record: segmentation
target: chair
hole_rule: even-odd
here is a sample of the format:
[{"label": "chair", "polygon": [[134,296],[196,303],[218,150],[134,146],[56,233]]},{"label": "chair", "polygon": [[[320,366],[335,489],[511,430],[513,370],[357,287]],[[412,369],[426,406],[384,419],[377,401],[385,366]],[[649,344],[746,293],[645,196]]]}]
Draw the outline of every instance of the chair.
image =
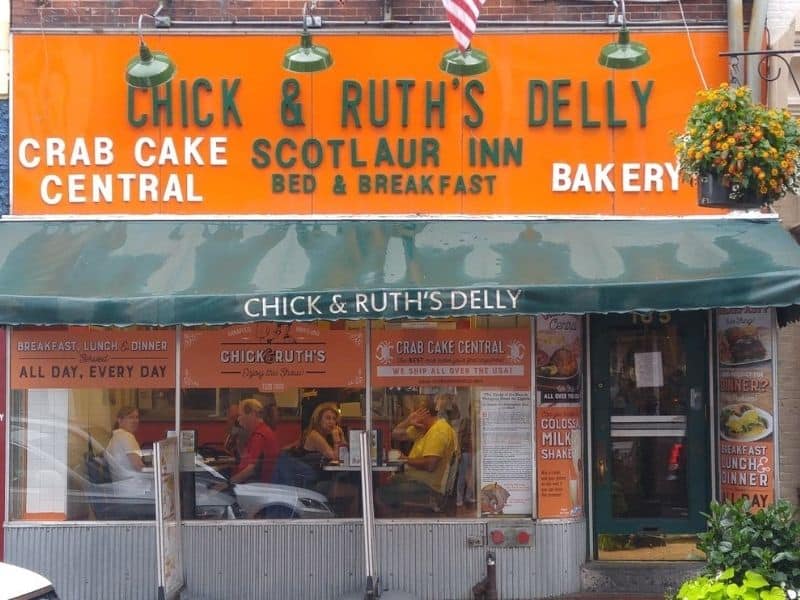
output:
[{"label": "chair", "polygon": [[410,509],[418,511],[440,513],[445,512],[454,502],[457,477],[460,459],[460,452],[456,451],[452,456],[445,481],[445,488],[443,493],[439,493],[432,491],[428,497],[423,501],[416,502],[407,500],[403,502],[403,509],[406,510]]}]

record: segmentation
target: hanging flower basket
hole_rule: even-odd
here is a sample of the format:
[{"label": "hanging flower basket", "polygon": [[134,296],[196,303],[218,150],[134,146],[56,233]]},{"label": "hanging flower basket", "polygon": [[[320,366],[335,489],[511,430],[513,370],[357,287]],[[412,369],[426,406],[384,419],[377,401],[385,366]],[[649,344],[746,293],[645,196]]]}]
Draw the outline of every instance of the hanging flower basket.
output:
[{"label": "hanging flower basket", "polygon": [[770,204],[788,192],[797,193],[800,189],[800,172],[797,167],[800,156],[800,127],[797,120],[785,109],[771,109],[752,101],[750,90],[745,87],[734,88],[725,83],[715,89],[698,92],[698,99],[690,111],[685,130],[673,139],[682,180],[698,185],[698,201],[701,206],[743,208]]},{"label": "hanging flower basket", "polygon": [[706,207],[716,207],[757,208],[764,204],[760,197],[742,193],[740,186],[735,184],[731,185],[726,183],[723,177],[715,173],[702,173],[696,178],[698,201],[698,205]]}]

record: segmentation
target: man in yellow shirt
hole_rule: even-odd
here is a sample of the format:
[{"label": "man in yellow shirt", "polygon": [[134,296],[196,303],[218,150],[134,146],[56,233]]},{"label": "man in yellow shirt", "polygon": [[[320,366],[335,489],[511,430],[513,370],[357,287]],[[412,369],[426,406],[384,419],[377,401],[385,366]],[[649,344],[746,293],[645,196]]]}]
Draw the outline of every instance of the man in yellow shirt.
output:
[{"label": "man in yellow shirt", "polygon": [[392,438],[399,441],[413,441],[413,445],[408,455],[404,472],[395,476],[385,485],[378,488],[379,501],[383,504],[397,507],[407,501],[424,502],[444,493],[451,463],[458,450],[457,434],[447,421],[438,417],[435,399],[431,397],[426,397],[417,402],[415,408],[408,417],[396,425],[392,431]]}]

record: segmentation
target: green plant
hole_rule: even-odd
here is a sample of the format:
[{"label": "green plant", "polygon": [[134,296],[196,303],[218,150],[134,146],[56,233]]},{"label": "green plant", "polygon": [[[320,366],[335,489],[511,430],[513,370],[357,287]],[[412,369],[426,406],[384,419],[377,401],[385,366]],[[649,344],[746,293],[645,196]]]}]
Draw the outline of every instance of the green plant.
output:
[{"label": "green plant", "polygon": [[745,498],[732,503],[711,502],[710,514],[706,514],[708,530],[699,534],[697,547],[705,553],[707,558],[706,573],[710,575],[732,569],[731,581],[742,584],[748,571],[758,572],[772,585],[784,585],[791,589],[800,589],[800,523],[794,520],[795,510],[789,501],[781,500],[759,511],[751,511],[751,504]]},{"label": "green plant", "polygon": [[760,574],[753,571],[746,571],[741,584],[733,583],[734,570],[730,568],[713,577],[703,575],[684,582],[676,595],[674,596],[675,600],[726,600],[731,599],[754,600],[785,600],[792,597],[782,588],[771,584]]},{"label": "green plant", "polygon": [[800,156],[800,128],[797,121],[786,109],[771,109],[753,102],[750,90],[745,87],[734,88],[724,83],[717,88],[698,92],[698,99],[691,109],[684,131],[673,139],[682,179],[692,182],[701,174],[715,174],[721,178],[724,185],[730,188],[734,199],[754,197],[767,204],[790,192],[796,193],[800,188],[800,172],[797,167]]}]

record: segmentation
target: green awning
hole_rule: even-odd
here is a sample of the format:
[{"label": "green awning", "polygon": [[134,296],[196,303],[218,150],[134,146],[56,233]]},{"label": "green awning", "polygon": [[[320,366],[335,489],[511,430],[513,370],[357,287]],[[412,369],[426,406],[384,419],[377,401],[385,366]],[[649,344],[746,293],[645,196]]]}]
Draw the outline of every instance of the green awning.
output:
[{"label": "green awning", "polygon": [[216,324],[268,320],[296,320],[561,313],[596,313],[751,306],[784,306],[800,304],[800,248],[776,220],[723,219],[501,221],[497,220],[255,221],[0,221],[0,322],[7,324]]}]

